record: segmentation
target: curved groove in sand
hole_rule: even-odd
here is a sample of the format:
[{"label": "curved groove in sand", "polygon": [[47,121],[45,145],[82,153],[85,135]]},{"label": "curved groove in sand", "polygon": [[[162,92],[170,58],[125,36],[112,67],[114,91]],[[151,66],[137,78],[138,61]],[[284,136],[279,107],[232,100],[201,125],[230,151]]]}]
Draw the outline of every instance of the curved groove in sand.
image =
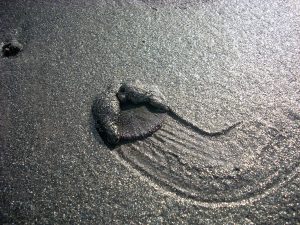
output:
[{"label": "curved groove in sand", "polygon": [[214,208],[235,207],[242,206],[252,204],[269,195],[273,193],[280,188],[285,186],[289,182],[293,180],[300,172],[300,166],[298,163],[295,167],[294,171],[291,172],[285,175],[285,179],[276,183],[271,187],[260,192],[250,197],[231,202],[206,202],[193,199],[184,197],[173,191],[168,190],[156,183],[153,177],[145,175],[142,171],[136,168],[129,163],[116,152],[113,152],[113,154],[116,158],[118,160],[130,171],[131,171],[143,181],[151,186],[160,193],[171,197],[176,198],[180,201],[184,202],[188,202],[195,205],[201,206],[207,208]]},{"label": "curved groove in sand", "polygon": [[[284,168],[284,170],[280,170],[264,164],[264,159],[268,158],[268,154],[279,154],[282,149],[276,150],[278,144],[287,140],[278,130],[259,122],[249,122],[241,128],[240,123],[230,127],[229,129],[214,133],[204,133],[196,127],[181,120],[171,115],[171,119],[167,120],[165,125],[153,135],[142,141],[138,141],[132,144],[126,144],[117,148],[114,154],[126,167],[136,172],[139,176],[144,178],[153,186],[167,194],[176,196],[185,201],[191,201],[197,204],[207,207],[228,207],[241,205],[251,203],[263,197],[282,186],[288,181],[292,179],[299,172],[299,163],[295,163]],[[209,163],[221,163],[217,168],[222,167],[222,163],[226,163],[226,157],[222,156],[226,148],[219,152],[215,147],[222,146],[222,141],[230,147],[234,147],[240,153],[239,158],[245,153],[253,153],[255,156],[253,164],[244,172],[257,173],[258,178],[247,178],[248,174],[236,175],[232,175],[232,173],[219,174],[215,171],[207,173],[206,169],[210,168]],[[191,158],[200,160],[207,161],[207,165],[199,167],[190,162]],[[228,192],[226,184],[227,181],[241,185],[241,186]],[[202,191],[202,184],[206,183],[206,189],[212,188],[211,196],[207,191]],[[256,149],[254,154],[251,149],[245,149],[247,145]],[[220,185],[219,189],[213,193],[213,187]],[[206,150],[206,145],[211,145],[210,149]],[[236,143],[230,140],[236,138]],[[185,170],[192,169],[187,172],[181,172]],[[235,157],[233,154],[227,157]],[[190,179],[189,177],[190,172],[192,174]],[[215,179],[210,179],[211,175]],[[197,182],[192,182],[194,178]],[[242,139],[246,137],[247,141]],[[232,128],[236,128],[234,132]],[[234,193],[230,196],[230,192]],[[247,183],[249,179],[249,186]]]}]

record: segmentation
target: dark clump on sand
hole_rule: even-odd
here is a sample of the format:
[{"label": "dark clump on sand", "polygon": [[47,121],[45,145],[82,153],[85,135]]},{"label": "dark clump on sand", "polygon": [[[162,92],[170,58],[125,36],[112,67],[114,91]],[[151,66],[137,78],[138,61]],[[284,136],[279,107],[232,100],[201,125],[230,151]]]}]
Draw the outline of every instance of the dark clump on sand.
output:
[{"label": "dark clump on sand", "polygon": [[149,136],[159,129],[163,124],[164,119],[166,115],[166,108],[163,102],[163,97],[160,93],[150,89],[146,90],[137,80],[138,85],[124,83],[114,89],[117,90],[106,90],[94,100],[92,108],[93,115],[96,122],[96,127],[104,142],[109,146],[114,147],[123,143],[127,143],[133,141],[140,140]]},{"label": "dark clump on sand", "polygon": [[12,40],[12,41],[5,43],[2,47],[2,52],[4,57],[16,56],[21,50],[22,52],[23,46],[23,45],[16,40]]}]

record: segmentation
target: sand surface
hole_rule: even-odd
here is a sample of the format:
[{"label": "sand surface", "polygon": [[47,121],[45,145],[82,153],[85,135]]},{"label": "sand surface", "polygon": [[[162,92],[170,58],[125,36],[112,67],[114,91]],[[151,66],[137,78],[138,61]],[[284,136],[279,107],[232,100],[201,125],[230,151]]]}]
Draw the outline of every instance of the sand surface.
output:
[{"label": "sand surface", "polygon": [[[300,150],[300,1],[203,1],[196,3],[192,1],[87,1],[57,2],[59,1],[0,1],[0,43],[15,38],[23,45],[23,49],[16,57],[0,57],[0,115],[1,183],[0,220],[1,224],[65,224],[230,224],[295,224],[300,222],[300,178],[299,174]],[[177,114],[201,128],[213,132],[240,121],[244,122],[223,137],[205,137],[171,117],[166,120],[163,128],[149,138],[112,150],[106,147],[95,129],[91,108],[94,97],[108,88],[111,83],[137,78],[145,84],[157,85]]]}]

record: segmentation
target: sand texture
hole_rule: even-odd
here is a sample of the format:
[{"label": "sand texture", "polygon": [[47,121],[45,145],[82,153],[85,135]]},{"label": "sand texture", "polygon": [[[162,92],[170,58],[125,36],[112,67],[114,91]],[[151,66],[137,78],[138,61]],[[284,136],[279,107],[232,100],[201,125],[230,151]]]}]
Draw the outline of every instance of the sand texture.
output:
[{"label": "sand texture", "polygon": [[[223,0],[209,1],[107,1],[86,0],[64,1],[2,0],[0,4],[0,46],[7,52],[0,56],[0,152],[1,159],[0,176],[0,224],[287,224],[300,224],[300,66],[300,1],[227,1]],[[108,90],[113,84],[138,79],[146,86],[156,85],[173,112],[162,115],[149,111],[145,106],[123,109],[118,125],[125,140],[147,133],[143,138],[110,148],[104,142],[97,130],[92,108],[95,97]],[[202,130],[212,134],[235,124],[233,128],[219,135],[206,135]]]}]

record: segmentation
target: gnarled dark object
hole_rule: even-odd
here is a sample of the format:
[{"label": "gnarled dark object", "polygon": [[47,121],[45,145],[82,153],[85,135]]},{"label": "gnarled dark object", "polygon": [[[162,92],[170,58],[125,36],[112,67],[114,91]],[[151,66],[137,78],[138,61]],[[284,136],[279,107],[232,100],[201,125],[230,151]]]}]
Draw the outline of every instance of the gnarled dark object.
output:
[{"label": "gnarled dark object", "polygon": [[235,124],[223,130],[215,132],[209,132],[199,128],[175,113],[167,104],[165,98],[156,86],[144,86],[137,80],[133,82],[123,83],[116,87],[112,88],[95,99],[93,106],[93,114],[96,121],[98,130],[104,141],[110,146],[114,146],[123,142],[138,140],[149,136],[159,129],[162,125],[167,114],[168,115],[179,122],[189,127],[199,134],[209,136],[217,136],[225,134],[240,123]]},{"label": "gnarled dark object", "polygon": [[23,46],[23,45],[16,40],[12,40],[12,41],[5,43],[2,47],[2,52],[4,57],[16,56],[21,50],[22,52]]},{"label": "gnarled dark object", "polygon": [[164,104],[164,96],[154,87],[146,88],[138,81],[125,83],[112,87],[108,91],[103,93],[95,99],[92,111],[97,124],[97,128],[105,143],[111,146],[114,146],[123,142],[134,141],[149,136],[160,128],[164,120],[167,108]]}]

